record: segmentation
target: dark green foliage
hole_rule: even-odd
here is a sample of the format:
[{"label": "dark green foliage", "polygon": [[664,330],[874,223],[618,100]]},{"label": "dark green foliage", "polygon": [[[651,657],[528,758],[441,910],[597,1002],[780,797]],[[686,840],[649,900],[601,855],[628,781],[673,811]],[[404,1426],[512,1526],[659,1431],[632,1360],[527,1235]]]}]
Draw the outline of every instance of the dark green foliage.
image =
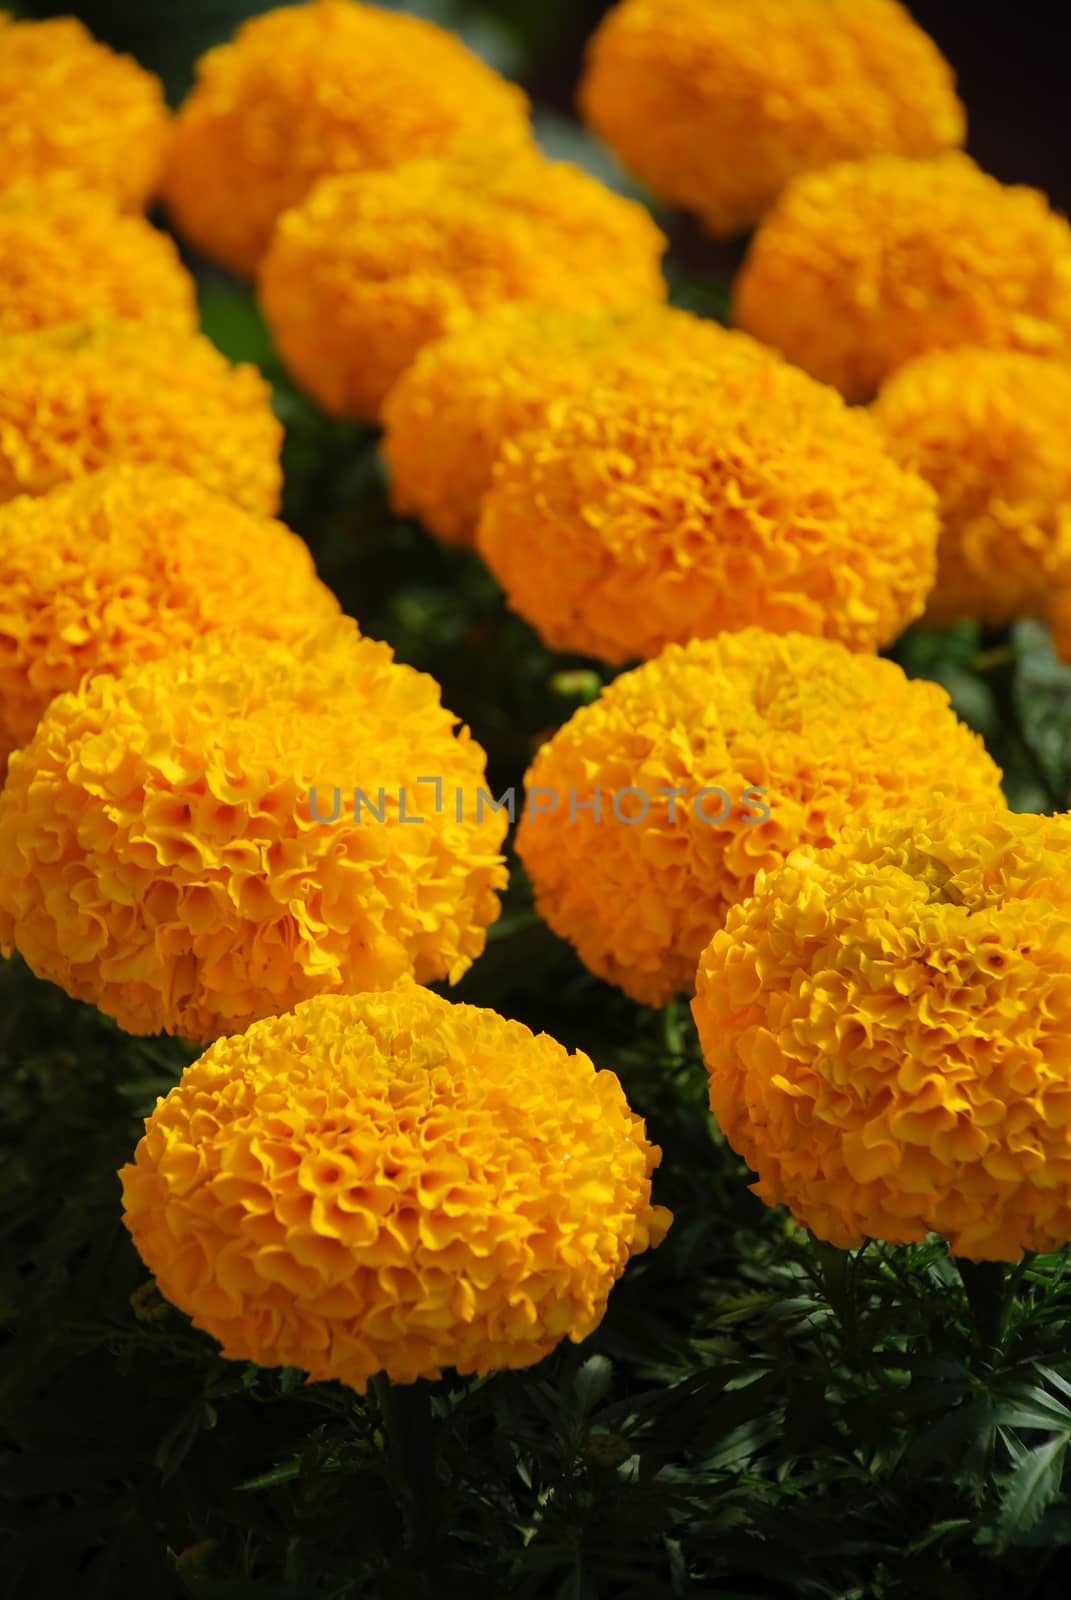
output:
[{"label": "dark green foliage", "polygon": [[1056,1595],[1062,1547],[1071,1539],[1071,1503],[1059,1486],[1071,1432],[1071,1364],[1065,1355],[1071,1278],[1062,1259],[1035,1260],[1012,1273],[1005,1305],[992,1302],[1002,1283],[983,1280],[968,1297],[941,1244],[843,1253],[817,1246],[750,1196],[740,1164],[719,1140],[705,1111],[704,1077],[686,1012],[659,1019],[602,987],[517,912],[492,947],[525,954],[509,971],[477,968],[461,991],[541,1025],[617,1069],[666,1153],[657,1192],[679,1218],[662,1250],[636,1261],[615,1291],[604,1326],[580,1348],[567,1346],[532,1371],[390,1391],[388,1440],[376,1399],[227,1361],[156,1294],[119,1225],[116,1169],[135,1144],[140,1118],[192,1053],[173,1042],[131,1040],[11,964],[2,970],[0,1068],[12,1150],[4,1169],[6,1240],[3,1298],[11,1329],[0,1401],[9,1440],[2,1485],[12,1534],[3,1559],[13,1595],[382,1596],[462,1592],[478,1596],[901,1596]]}]

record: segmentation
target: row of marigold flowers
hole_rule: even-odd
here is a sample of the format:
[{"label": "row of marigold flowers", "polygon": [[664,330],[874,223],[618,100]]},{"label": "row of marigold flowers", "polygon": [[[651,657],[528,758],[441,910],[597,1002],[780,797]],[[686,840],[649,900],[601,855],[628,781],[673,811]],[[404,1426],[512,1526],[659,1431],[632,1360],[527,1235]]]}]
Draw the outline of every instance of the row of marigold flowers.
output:
[{"label": "row of marigold flowers", "polygon": [[[127,1226],[163,1292],[236,1356],[352,1383],[525,1364],[595,1326],[630,1255],[662,1239],[671,1217],[650,1195],[658,1155],[613,1074],[492,1012],[451,1004],[421,985],[459,977],[480,953],[506,880],[502,812],[417,815],[417,785],[480,791],[485,752],[441,703],[438,686],[344,619],[303,543],[278,521],[280,430],[259,374],[230,364],[196,332],[196,294],[173,244],[138,211],[159,188],[188,240],[255,282],[279,354],[326,412],[381,423],[394,504],[443,540],[473,544],[548,646],[632,667],[538,749],[527,790],[570,794],[570,812],[529,806],[514,840],[545,918],[593,971],[648,1005],[691,994],[720,1127],[759,1175],[758,1192],[837,1245],[943,1233],[965,1258],[1009,1260],[1071,1237],[1071,947],[1065,819],[1010,814],[994,763],[939,690],[874,654],[918,618],[1044,616],[1064,651],[1071,645],[1071,472],[1063,429],[1071,409],[1071,230],[1035,192],[1004,188],[955,151],[965,129],[947,65],[893,0],[621,3],[593,39],[580,99],[592,123],[651,186],[721,231],[759,224],[734,293],[735,332],[665,306],[662,233],[645,209],[534,147],[523,96],[434,26],[347,0],[317,0],[260,17],[201,62],[197,85],[173,121],[152,78],[68,21],[0,25],[3,179],[0,203],[0,946],[135,1034],[165,1030],[210,1046],[154,1111],[123,1179]],[[327,781],[389,796],[381,826],[312,815],[309,787]],[[768,798],[755,826],[672,803],[713,789]],[[653,798],[640,818],[599,815],[597,796],[631,790]]]}]

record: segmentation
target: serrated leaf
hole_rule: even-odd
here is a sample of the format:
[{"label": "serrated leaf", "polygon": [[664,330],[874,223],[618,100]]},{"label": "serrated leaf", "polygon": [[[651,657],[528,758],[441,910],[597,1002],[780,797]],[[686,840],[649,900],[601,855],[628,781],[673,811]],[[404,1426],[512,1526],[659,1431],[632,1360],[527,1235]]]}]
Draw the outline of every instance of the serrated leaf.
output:
[{"label": "serrated leaf", "polygon": [[1020,1535],[1032,1529],[1060,1490],[1065,1455],[1071,1439],[1071,1433],[1063,1433],[1026,1452],[1016,1468],[1003,1497],[995,1531],[999,1546],[1014,1544]]}]

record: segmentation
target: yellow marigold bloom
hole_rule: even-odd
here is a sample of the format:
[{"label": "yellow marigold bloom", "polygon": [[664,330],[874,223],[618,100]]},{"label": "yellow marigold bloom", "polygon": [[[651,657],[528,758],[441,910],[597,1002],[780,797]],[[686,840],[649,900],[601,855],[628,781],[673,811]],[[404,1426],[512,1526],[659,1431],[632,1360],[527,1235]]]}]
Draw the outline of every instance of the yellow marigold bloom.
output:
[{"label": "yellow marigold bloom", "polygon": [[512,607],[536,627],[547,646],[619,663],[656,654],[664,645],[753,625],[840,639],[859,650],[886,644],[921,612],[934,575],[937,528],[936,499],[929,485],[894,462],[873,419],[783,362],[733,359],[716,365],[645,374],[554,403],[542,425],[505,443],[484,503],[476,541]]},{"label": "yellow marigold bloom", "polygon": [[846,159],[884,152],[923,157],[963,143],[966,121],[952,71],[935,45],[895,0],[624,0],[610,11],[592,38],[579,98],[586,120],[651,189],[701,217],[712,233],[729,234],[751,228],[794,175]]},{"label": "yellow marigold bloom", "polygon": [[661,1160],[613,1073],[490,1010],[452,1003],[409,982],[383,994],[318,997],[213,1045],[157,1105],[131,1163],[122,1169],[126,1226],[164,1294],[221,1343],[226,1358],[303,1368],[314,1379],[337,1379],[359,1391],[380,1371],[396,1382],[530,1365],[567,1337],[579,1342],[597,1326],[630,1256],[662,1242],[671,1214],[650,1202],[652,1172]]},{"label": "yellow marigold bloom", "polygon": [[887,156],[838,166],[794,180],[756,234],[734,288],[733,321],[854,401],[870,398],[888,374],[915,356],[934,349],[973,345],[1071,358],[1071,228],[1037,190],[1002,185],[958,152],[925,163]]},{"label": "yellow marigold bloom", "polygon": [[0,190],[0,335],[34,331],[48,326],[97,318],[134,319],[192,334],[199,325],[194,281],[182,264],[173,241],[138,215],[118,215],[109,196],[84,190],[66,174],[62,178],[17,185]]},{"label": "yellow marigold bloom", "polygon": [[521,305],[502,307],[426,347],[394,386],[383,407],[384,452],[391,476],[392,504],[400,514],[416,514],[431,533],[449,542],[472,544],[483,498],[490,486],[493,466],[504,442],[542,423],[550,402],[609,381],[616,374],[624,381],[636,373],[708,360],[717,367],[734,358],[776,359],[763,345],[684,311],[661,305],[585,311]]},{"label": "yellow marigold bloom", "polygon": [[280,523],[259,519],[169,467],[118,465],[58,487],[41,497],[21,496],[0,506],[0,783],[9,753],[28,741],[48,703],[59,693],[76,689],[85,675],[159,658],[217,627],[242,628],[269,638],[296,634],[338,613],[338,601],[318,579],[306,544]]},{"label": "yellow marigold bloom", "polygon": [[301,200],[316,180],[325,174],[391,167],[409,159],[442,154],[460,139],[523,139],[528,134],[526,97],[477,58],[455,36],[427,21],[347,0],[316,0],[309,4],[279,7],[241,25],[232,42],[209,51],[197,65],[197,83],[178,114],[165,194],[175,223],[200,249],[243,274],[251,274],[267,246],[278,215]]},{"label": "yellow marigold bloom", "polygon": [[595,703],[582,708],[541,747],[527,775],[528,801],[516,845],[535,888],[537,908],[555,932],[572,943],[588,967],[644,1004],[662,1005],[678,992],[692,993],[697,958],[732,906],[749,895],[761,870],[774,868],[799,843],[828,844],[858,814],[912,808],[938,794],[1003,807],[999,773],[978,736],[957,721],[944,690],[928,680],[908,680],[897,664],[852,653],[836,642],[750,630],[668,648],[656,659],[615,679]]},{"label": "yellow marigold bloom", "polygon": [[96,41],[81,23],[70,16],[40,21],[18,21],[0,11],[0,189],[12,182],[67,171],[88,187],[109,193],[126,209],[144,208],[157,188],[163,168],[170,129],[161,82],[131,59]]},{"label": "yellow marigold bloom", "polygon": [[163,659],[97,675],[51,702],[29,744],[12,755],[0,803],[0,949],[17,947],[34,972],[100,1007],[130,1033],[169,1032],[204,1041],[292,1007],[310,995],[380,989],[411,972],[421,981],[459,977],[481,951],[506,877],[499,852],[508,818],[479,804],[485,754],[441,703],[436,681],[394,661],[389,646],[361,637],[354,622],[339,619],[294,640],[270,641],[239,631],[214,632]]},{"label": "yellow marigold bloom", "polygon": [[424,345],[505,302],[521,300],[584,309],[662,301],[666,293],[659,263],[667,241],[642,206],[623,198],[569,163],[545,161],[535,150],[490,148],[442,160],[416,161],[390,171],[328,178],[319,183],[304,202],[282,216],[259,274],[259,299],[281,355],[299,382],[332,414],[375,418],[388,391]]},{"label": "yellow marigold bloom", "polygon": [[701,960],[694,1008],[710,1074],[710,1105],[728,1139],[760,1177],[754,1189],[768,1204],[783,1203],[818,1237],[848,1249],[870,1236],[906,1244],[934,1231],[947,1237],[954,1254],[977,1260],[1015,1260],[1025,1251],[1054,1251],[1071,1237],[1071,818],[1016,815],[983,807],[923,806],[909,816],[881,818],[824,852],[803,848],[758,881],[753,898],[734,908]]},{"label": "yellow marigold bloom", "polygon": [[282,428],[272,413],[270,387],[252,365],[232,366],[206,338],[131,322],[110,321],[67,325],[30,334],[0,337],[0,502],[19,494],[43,494],[56,485],[118,462],[170,465],[259,515],[272,515],[280,504]]},{"label": "yellow marigold bloom", "polygon": [[921,356],[895,373],[882,388],[874,409],[897,459],[918,471],[939,493],[941,520],[937,583],[927,602],[927,616],[937,624],[968,615],[995,626],[1025,615],[1047,616],[1055,594],[1071,589],[1071,450],[1067,433],[1071,416],[1071,367],[1023,353],[963,348]]}]

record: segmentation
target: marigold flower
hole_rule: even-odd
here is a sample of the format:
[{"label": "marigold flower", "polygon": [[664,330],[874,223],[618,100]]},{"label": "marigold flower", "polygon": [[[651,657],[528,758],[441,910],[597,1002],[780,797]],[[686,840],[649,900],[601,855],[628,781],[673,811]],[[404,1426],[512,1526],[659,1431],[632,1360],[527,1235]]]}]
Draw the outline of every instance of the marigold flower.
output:
[{"label": "marigold flower", "polygon": [[334,177],[320,181],[302,204],[283,214],[259,272],[259,299],[280,353],[298,380],[329,413],[375,418],[390,387],[425,345],[504,302],[521,300],[584,309],[662,301],[666,292],[659,264],[666,240],[643,207],[618,195],[569,163],[545,161],[533,148],[503,149],[475,149],[445,160],[414,161],[390,171]]},{"label": "marigold flower", "polygon": [[214,1044],[157,1105],[131,1163],[122,1169],[126,1226],[164,1294],[221,1343],[225,1357],[302,1368],[314,1379],[337,1379],[361,1392],[378,1371],[397,1381],[532,1365],[567,1336],[578,1343],[597,1326],[630,1256],[662,1242],[671,1213],[650,1203],[651,1175],[661,1158],[612,1073],[488,1009],[453,1004],[409,982],[383,994],[317,998]]},{"label": "marigold flower", "polygon": [[390,471],[393,508],[401,514],[417,514],[429,531],[450,543],[473,544],[482,501],[503,443],[542,423],[551,401],[606,383],[617,373],[624,382],[634,373],[662,370],[682,361],[694,364],[707,357],[717,367],[734,358],[778,359],[755,341],[684,311],[661,305],[585,311],[523,305],[506,305],[426,347],[393,387],[383,407],[384,453]]},{"label": "marigold flower", "polygon": [[118,215],[109,196],[87,191],[65,174],[61,178],[0,188],[0,335],[27,332],[63,323],[98,318],[129,318],[192,334],[199,325],[194,281],[182,264],[173,241],[138,215]]},{"label": "marigold flower", "polygon": [[267,246],[278,215],[301,200],[316,180],[325,174],[391,167],[402,161],[445,153],[457,140],[522,139],[528,136],[526,97],[477,58],[456,37],[428,21],[345,0],[316,0],[309,4],[282,6],[241,25],[232,42],[209,51],[197,64],[197,84],[179,111],[166,185],[167,202],[177,226],[203,251],[243,274],[251,274]]},{"label": "marigold flower", "polygon": [[954,75],[934,43],[895,0],[624,0],[609,12],[592,38],[579,98],[586,120],[643,182],[674,203],[699,214],[712,233],[729,234],[751,228],[795,174],[846,159],[885,151],[923,157],[964,142],[966,116],[956,95]]},{"label": "marigold flower", "polygon": [[871,1236],[903,1244],[940,1232],[957,1255],[980,1260],[1016,1260],[1025,1250],[1054,1251],[1071,1235],[1071,821],[952,805],[877,820],[823,852],[801,848],[779,870],[760,876],[752,898],[735,908],[701,960],[694,1008],[710,1074],[710,1102],[723,1132],[760,1178],[754,1189],[768,1204],[783,1203],[820,1238],[848,1249]]},{"label": "marigold flower", "polygon": [[86,675],[159,658],[217,627],[239,628],[270,638],[294,635],[339,613],[338,601],[318,579],[306,544],[280,523],[259,519],[169,467],[118,465],[58,487],[41,497],[21,496],[0,506],[0,783],[8,754],[31,737],[41,715],[56,694],[75,689]]},{"label": "marigold flower", "polygon": [[[205,1041],[321,993],[351,993],[387,987],[401,975],[456,981],[482,949],[506,875],[499,852],[507,816],[478,804],[485,754],[442,705],[436,681],[394,661],[389,646],[361,637],[354,622],[339,619],[295,640],[270,641],[237,631],[215,632],[163,659],[97,675],[51,702],[29,744],[12,755],[0,803],[0,949],[17,947],[33,971],[105,1011],[130,1033],[169,1032]],[[353,788],[361,788],[374,812],[354,803]],[[442,804],[428,790],[438,777]]]},{"label": "marigold flower", "polygon": [[720,364],[641,375],[554,404],[542,425],[504,444],[482,512],[476,543],[514,609],[534,625],[549,648],[585,653],[616,664],[656,654],[664,645],[750,625],[838,638],[861,650],[891,641],[921,611],[934,574],[937,521],[935,495],[923,481],[894,462],[873,419],[782,362],[733,359]]},{"label": "marigold flower", "polygon": [[17,180],[34,179],[57,172],[71,173],[87,187],[110,193],[123,208],[143,208],[157,188],[163,169],[170,123],[160,81],[128,56],[118,55],[94,38],[80,22],[71,17],[22,22],[0,12],[0,189]]},{"label": "marigold flower", "polygon": [[855,401],[869,399],[887,375],[915,356],[934,349],[971,345],[1071,357],[1071,228],[1037,190],[1004,186],[957,152],[924,163],[890,156],[844,164],[794,180],[756,234],[734,288],[733,321]]},{"label": "marigold flower", "polygon": [[937,624],[968,615],[995,626],[1025,615],[1045,617],[1056,592],[1071,589],[1071,450],[1068,446],[1068,423],[1071,418],[1071,368],[1034,355],[964,348],[921,356],[896,372],[883,387],[873,410],[897,459],[918,471],[938,492],[941,516],[937,583],[927,602],[927,616]]},{"label": "marigold flower", "polygon": [[617,678],[593,704],[581,708],[540,748],[527,774],[528,804],[517,834],[517,849],[535,888],[537,909],[555,932],[572,943],[587,966],[643,1004],[662,1005],[678,992],[692,993],[697,958],[732,906],[751,893],[759,870],[773,868],[799,843],[827,844],[858,814],[917,806],[922,796],[947,795],[1003,807],[999,773],[978,736],[957,721],[944,690],[928,680],[909,680],[895,663],[852,653],[839,643],[752,628],[666,649],[658,658]]},{"label": "marigold flower", "polygon": [[0,337],[0,502],[22,493],[43,494],[56,485],[117,462],[171,465],[259,515],[272,515],[280,502],[282,429],[272,412],[270,387],[252,365],[232,366],[207,339],[139,323],[114,321],[66,325],[29,334]]}]

